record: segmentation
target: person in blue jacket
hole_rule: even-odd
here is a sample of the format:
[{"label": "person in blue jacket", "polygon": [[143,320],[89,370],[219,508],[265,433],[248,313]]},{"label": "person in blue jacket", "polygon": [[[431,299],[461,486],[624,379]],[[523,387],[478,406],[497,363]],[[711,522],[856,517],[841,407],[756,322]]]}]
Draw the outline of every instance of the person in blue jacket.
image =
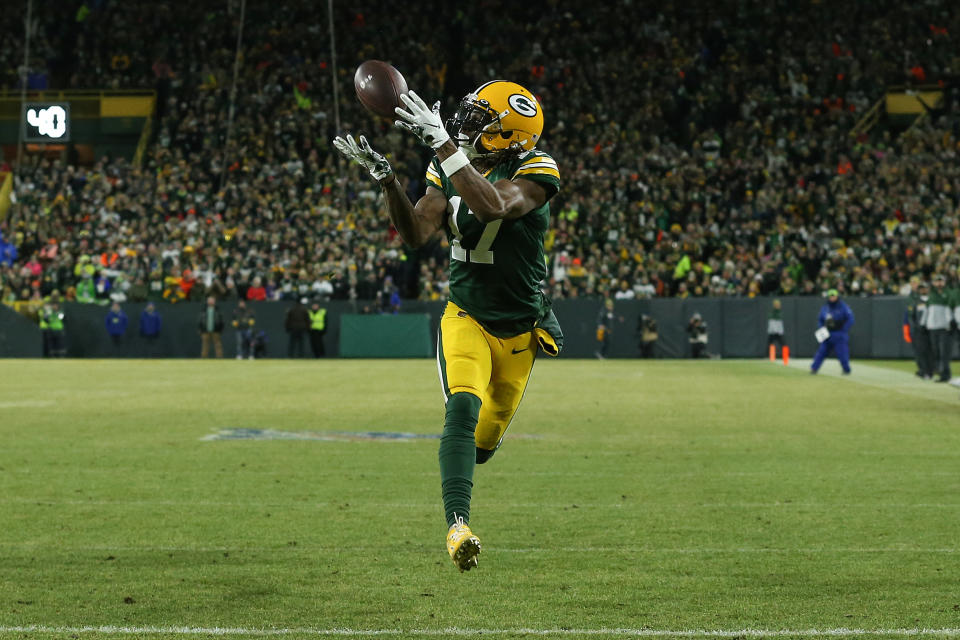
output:
[{"label": "person in blue jacket", "polygon": [[111,307],[105,318],[106,329],[112,340],[115,345],[119,345],[126,332],[128,325],[128,318],[118,302],[114,302]]},{"label": "person in blue jacket", "polygon": [[147,344],[147,355],[154,358],[157,354],[156,346],[159,338],[162,323],[161,315],[157,312],[153,302],[149,302],[141,313],[139,321],[139,330],[140,334],[145,340]]},{"label": "person in blue jacket", "polygon": [[818,328],[825,328],[830,334],[822,341],[814,357],[811,367],[811,373],[816,375],[824,360],[832,351],[840,362],[844,376],[851,372],[849,360],[849,332],[854,323],[854,314],[848,305],[839,299],[838,289],[830,289],[827,293],[827,302],[821,308],[818,319]]}]

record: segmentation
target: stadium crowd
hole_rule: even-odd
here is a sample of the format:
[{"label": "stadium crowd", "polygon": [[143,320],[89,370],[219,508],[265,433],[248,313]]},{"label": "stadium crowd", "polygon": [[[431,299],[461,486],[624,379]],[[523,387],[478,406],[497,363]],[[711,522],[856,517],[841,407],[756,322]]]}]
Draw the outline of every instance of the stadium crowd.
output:
[{"label": "stadium crowd", "polygon": [[[459,97],[485,80],[501,76],[525,84],[541,99],[548,123],[541,146],[558,160],[564,185],[552,204],[553,224],[547,239],[549,291],[554,297],[584,297],[819,295],[833,286],[845,295],[906,294],[912,278],[930,279],[937,272],[955,279],[960,268],[960,96],[958,92],[960,16],[947,0],[918,3],[812,3],[809,11],[792,11],[785,0],[756,5],[720,0],[698,8],[695,3],[601,3],[588,11],[561,0],[517,6],[491,1],[462,6],[429,1],[423,8],[445,18],[445,29],[426,29],[418,18],[380,10],[375,2],[339,4],[335,15],[339,100],[335,110],[326,14],[304,0],[247,7],[233,116],[230,105],[240,2],[125,3],[104,1],[72,2],[77,15],[43,14],[36,22],[36,78],[62,87],[157,88],[159,109],[154,139],[140,167],[120,158],[102,158],[90,167],[28,155],[15,190],[17,204],[0,224],[0,295],[5,302],[40,298],[54,291],[75,300],[202,299],[209,295],[257,300],[311,297],[373,299],[378,292],[432,300],[445,297],[448,247],[442,237],[421,251],[407,249],[385,221],[376,186],[360,169],[342,163],[329,142],[339,131],[364,131],[406,179],[412,199],[423,191],[427,153],[393,127],[365,113],[353,97],[352,71],[364,58],[388,59],[404,73],[411,88],[428,98],[444,96],[443,113],[451,116]],[[904,134],[882,124],[869,134],[851,136],[851,128],[890,85],[938,83],[945,87],[945,101]],[[0,44],[0,88],[14,88],[20,40]]]}]

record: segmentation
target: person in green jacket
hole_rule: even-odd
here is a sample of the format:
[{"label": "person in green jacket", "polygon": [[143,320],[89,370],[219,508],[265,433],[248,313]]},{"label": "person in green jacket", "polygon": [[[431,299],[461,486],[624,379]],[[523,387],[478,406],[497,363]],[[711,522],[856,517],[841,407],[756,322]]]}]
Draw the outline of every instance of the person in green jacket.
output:
[{"label": "person in green jacket", "polygon": [[953,346],[951,326],[954,320],[954,312],[953,295],[946,287],[946,278],[944,274],[938,272],[933,279],[933,288],[930,293],[927,305],[926,326],[929,331],[934,363],[933,372],[937,375],[936,382],[949,382],[951,378],[950,362]]},{"label": "person in green jacket", "polygon": [[772,361],[776,360],[776,351],[778,344],[786,362],[788,349],[784,343],[784,326],[782,309],[782,305],[780,299],[774,299],[768,315],[767,331],[768,337],[768,345],[769,359]]},{"label": "person in green jacket", "polygon": [[96,298],[96,289],[92,274],[84,271],[76,287],[76,301],[82,303],[93,303]]},{"label": "person in green jacket", "polygon": [[64,320],[65,314],[61,308],[58,300],[51,299],[50,303],[44,307],[42,312],[44,321],[48,329],[48,335],[49,345],[48,349],[49,357],[66,357],[66,348],[64,324]]}]

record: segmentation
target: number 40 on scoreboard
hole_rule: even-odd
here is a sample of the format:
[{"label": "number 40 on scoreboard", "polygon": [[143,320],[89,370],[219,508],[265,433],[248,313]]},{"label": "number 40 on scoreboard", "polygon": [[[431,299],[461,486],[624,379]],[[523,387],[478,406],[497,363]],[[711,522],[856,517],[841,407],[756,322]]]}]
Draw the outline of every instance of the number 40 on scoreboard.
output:
[{"label": "number 40 on scoreboard", "polygon": [[24,103],[22,118],[24,130],[23,135],[24,141],[30,143],[57,143],[70,142],[70,103]]}]

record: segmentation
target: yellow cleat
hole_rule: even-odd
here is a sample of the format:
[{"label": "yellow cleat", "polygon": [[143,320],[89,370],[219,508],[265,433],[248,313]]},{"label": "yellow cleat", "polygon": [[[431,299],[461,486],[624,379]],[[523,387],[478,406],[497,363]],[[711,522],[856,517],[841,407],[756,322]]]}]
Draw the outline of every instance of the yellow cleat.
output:
[{"label": "yellow cleat", "polygon": [[462,518],[458,517],[456,523],[450,527],[446,539],[447,550],[453,562],[461,572],[467,571],[478,565],[477,557],[481,551],[481,544],[479,540],[473,533],[468,525],[464,523]]}]

